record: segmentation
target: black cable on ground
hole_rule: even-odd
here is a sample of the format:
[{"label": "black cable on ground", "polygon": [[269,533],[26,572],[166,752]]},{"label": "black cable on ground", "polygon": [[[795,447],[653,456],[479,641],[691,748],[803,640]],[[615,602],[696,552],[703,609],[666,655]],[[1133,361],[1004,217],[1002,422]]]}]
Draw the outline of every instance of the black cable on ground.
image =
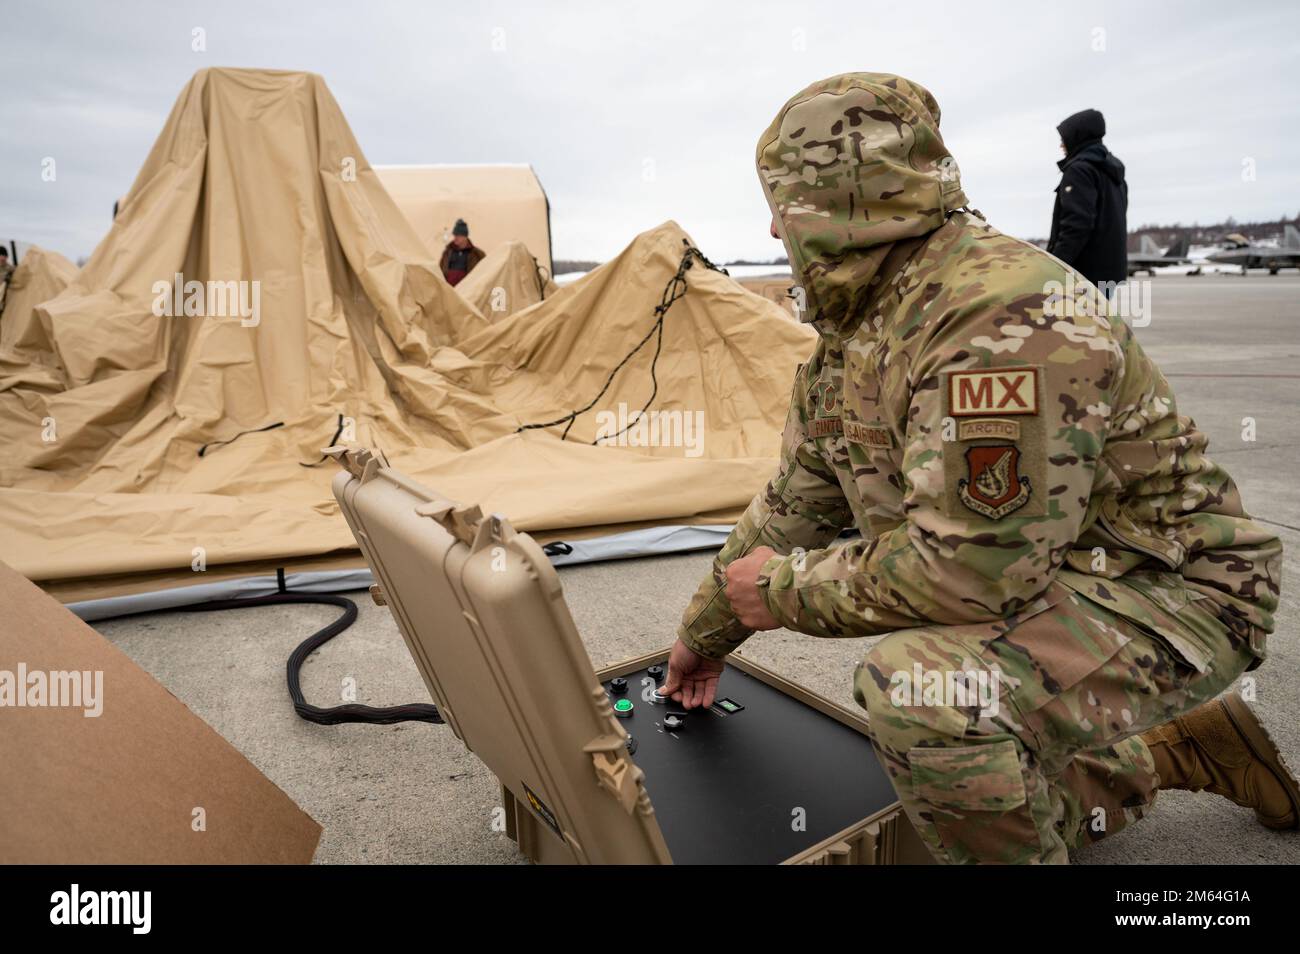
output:
[{"label": "black cable on ground", "polygon": [[220,600],[179,608],[188,612],[235,609],[282,604],[325,604],[343,608],[344,613],[328,625],[313,634],[296,647],[287,662],[287,681],[295,712],[304,720],[323,725],[334,725],[344,723],[393,724],[408,721],[418,721],[440,724],[445,722],[434,704],[416,703],[386,707],[374,707],[355,703],[323,708],[306,702],[300,686],[300,671],[307,658],[327,642],[350,627],[358,615],[357,605],[351,600],[341,596],[283,591],[265,596]]}]

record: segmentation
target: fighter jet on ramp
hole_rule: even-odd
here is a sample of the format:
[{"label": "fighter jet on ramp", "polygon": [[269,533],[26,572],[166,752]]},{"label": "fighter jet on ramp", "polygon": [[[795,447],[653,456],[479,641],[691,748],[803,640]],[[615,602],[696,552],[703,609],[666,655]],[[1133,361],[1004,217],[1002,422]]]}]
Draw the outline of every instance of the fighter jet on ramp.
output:
[{"label": "fighter jet on ramp", "polygon": [[[1156,267],[1191,264],[1191,260],[1187,257],[1188,241],[1185,237],[1175,241],[1163,254],[1150,235],[1143,234],[1140,239],[1140,248],[1138,252],[1130,253],[1127,258],[1127,273],[1130,278],[1143,270],[1154,277]],[[1199,274],[1199,267],[1188,274]]]},{"label": "fighter jet on ramp", "polygon": [[1207,255],[1208,260],[1216,263],[1240,266],[1244,276],[1250,268],[1267,268],[1270,274],[1277,274],[1281,268],[1292,267],[1300,268],[1300,233],[1295,226],[1289,224],[1285,226],[1283,241],[1280,246],[1268,246],[1252,243],[1240,234],[1226,236],[1227,247]]}]

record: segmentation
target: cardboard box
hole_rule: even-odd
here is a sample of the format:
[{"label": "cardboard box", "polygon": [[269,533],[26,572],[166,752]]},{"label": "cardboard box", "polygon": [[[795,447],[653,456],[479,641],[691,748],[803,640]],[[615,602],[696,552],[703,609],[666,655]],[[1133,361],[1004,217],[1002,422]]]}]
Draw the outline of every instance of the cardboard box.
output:
[{"label": "cardboard box", "polygon": [[0,830],[0,864],[44,864],[309,863],[314,853],[322,828],[215,731],[118,649],[13,569],[0,562]]}]

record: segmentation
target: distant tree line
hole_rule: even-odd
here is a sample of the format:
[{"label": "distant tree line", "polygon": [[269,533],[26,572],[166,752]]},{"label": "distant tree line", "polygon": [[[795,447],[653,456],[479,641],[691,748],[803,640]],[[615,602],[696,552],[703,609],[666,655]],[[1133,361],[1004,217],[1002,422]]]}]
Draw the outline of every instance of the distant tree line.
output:
[{"label": "distant tree line", "polygon": [[593,261],[581,260],[571,260],[553,259],[554,273],[556,275],[575,272],[588,272],[593,270],[603,263]]},{"label": "distant tree line", "polygon": [[1220,243],[1229,234],[1240,234],[1253,241],[1277,238],[1282,235],[1285,225],[1290,224],[1300,227],[1300,215],[1293,217],[1283,216],[1276,220],[1252,222],[1238,222],[1231,216],[1222,222],[1204,225],[1197,223],[1186,225],[1179,223],[1168,225],[1145,224],[1128,232],[1128,250],[1138,251],[1142,235],[1149,235],[1160,247],[1166,247],[1185,237],[1191,245],[1208,245]]},{"label": "distant tree line", "polygon": [[726,262],[725,265],[746,266],[765,266],[769,265],[778,266],[789,266],[788,256],[780,255],[767,260],[752,260],[742,259]]},{"label": "distant tree line", "polygon": [[[554,273],[558,275],[573,272],[585,272],[593,270],[602,263],[584,260],[570,260],[554,259]],[[780,255],[768,260],[757,260],[753,261],[743,259],[726,262],[725,265],[747,266],[752,265],[766,266],[768,265],[789,267],[788,256]]]},{"label": "distant tree line", "polygon": [[[1219,223],[1185,225],[1178,223],[1168,225],[1144,224],[1128,232],[1127,247],[1129,251],[1139,251],[1142,235],[1149,235],[1163,249],[1185,236],[1191,246],[1219,244],[1228,234],[1240,234],[1252,241],[1279,238],[1283,233],[1285,225],[1290,224],[1300,228],[1300,213],[1293,217],[1283,216],[1275,220],[1244,222],[1238,222],[1231,216]],[[590,271],[601,263],[588,261],[556,259],[554,263],[556,275],[571,272]],[[789,266],[788,257],[781,255],[768,260],[752,260],[742,259],[730,261],[724,264],[739,266],[760,265]],[[1026,241],[1045,247],[1046,238],[1031,238]]]}]

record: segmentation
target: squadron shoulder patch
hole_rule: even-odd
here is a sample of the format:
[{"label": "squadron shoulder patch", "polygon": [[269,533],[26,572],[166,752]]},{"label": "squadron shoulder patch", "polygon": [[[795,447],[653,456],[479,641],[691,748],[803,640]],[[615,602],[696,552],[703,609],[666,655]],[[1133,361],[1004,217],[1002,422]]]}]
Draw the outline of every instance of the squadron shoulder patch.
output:
[{"label": "squadron shoulder patch", "polygon": [[949,412],[953,417],[1035,415],[1039,412],[1037,367],[1014,368],[964,371],[951,372],[948,379],[949,395]]},{"label": "squadron shoulder patch", "polygon": [[1021,508],[1029,501],[1032,491],[1031,478],[1019,474],[1020,452],[1015,444],[996,444],[968,447],[965,451],[966,475],[957,482],[959,498],[969,509],[996,521]]},{"label": "squadron shoulder patch", "polygon": [[994,521],[1014,513],[1019,518],[1045,516],[1048,506],[1049,468],[1046,448],[1050,411],[1045,407],[1043,389],[1046,379],[1041,367],[1032,366],[949,371],[941,381],[940,393],[945,407],[943,453],[945,512],[955,518],[972,512]]}]

